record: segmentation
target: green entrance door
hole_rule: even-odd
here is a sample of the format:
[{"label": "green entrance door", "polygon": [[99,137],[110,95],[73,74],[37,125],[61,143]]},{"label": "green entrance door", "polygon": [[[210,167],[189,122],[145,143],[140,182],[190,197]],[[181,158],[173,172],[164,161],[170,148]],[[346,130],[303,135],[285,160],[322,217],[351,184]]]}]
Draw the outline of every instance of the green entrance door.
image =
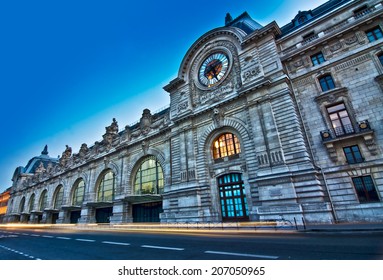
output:
[{"label": "green entrance door", "polygon": [[246,199],[244,184],[242,179],[242,175],[238,173],[234,173],[230,174],[224,175],[218,178],[218,184],[220,197],[222,218],[223,221],[230,221],[247,220],[249,219],[247,202]]},{"label": "green entrance door", "polygon": [[163,212],[162,206],[162,202],[161,201],[159,202],[154,202],[139,204],[134,204],[133,207],[133,222],[160,222],[159,214]]}]

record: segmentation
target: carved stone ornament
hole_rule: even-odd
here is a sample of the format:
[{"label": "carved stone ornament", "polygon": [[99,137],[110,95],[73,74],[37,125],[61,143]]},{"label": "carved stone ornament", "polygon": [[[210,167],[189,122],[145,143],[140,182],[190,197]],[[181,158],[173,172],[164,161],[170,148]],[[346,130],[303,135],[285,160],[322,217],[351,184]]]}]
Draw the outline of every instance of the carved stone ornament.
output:
[{"label": "carved stone ornament", "polygon": [[134,131],[129,130],[127,133],[128,133],[128,138],[130,139],[138,137],[142,135],[146,136],[152,129],[155,129],[160,128],[164,126],[168,123],[169,119],[167,115],[158,117],[157,115],[152,115],[149,109],[144,109],[142,116],[139,123],[139,129],[135,129]]},{"label": "carved stone ornament", "polygon": [[83,143],[80,148],[79,153],[79,157],[81,158],[85,158],[87,155],[89,151],[89,149],[86,143]]},{"label": "carved stone ornament", "polygon": [[106,146],[106,149],[110,149],[112,146],[114,142],[114,141],[118,135],[118,129],[119,131],[118,124],[115,118],[113,118],[113,120],[110,126],[105,127],[106,132],[103,136],[103,138],[102,145]]},{"label": "carved stone ornament", "polygon": [[45,166],[44,168],[43,162],[40,162],[39,166],[38,167],[37,169],[36,167],[35,174],[37,174],[42,173],[46,171]]},{"label": "carved stone ornament", "polygon": [[64,167],[68,164],[69,160],[72,155],[72,148],[67,145],[66,144],[66,148],[64,152],[63,152],[61,157],[59,161],[60,165]]},{"label": "carved stone ornament", "polygon": [[249,69],[247,69],[243,72],[242,77],[244,82],[248,82],[247,81],[257,77],[261,72],[260,66],[259,65],[255,65]]},{"label": "carved stone ornament", "polygon": [[118,124],[115,118],[113,118],[111,125],[106,127],[105,130],[106,128],[106,133],[112,134],[114,135],[118,133]]},{"label": "carved stone ornament", "polygon": [[335,52],[341,49],[342,48],[342,44],[339,42],[336,43],[330,46],[330,48],[331,52]]},{"label": "carved stone ornament", "polygon": [[146,155],[148,151],[149,147],[149,143],[146,141],[142,141],[141,146],[144,153]]},{"label": "carved stone ornament", "polygon": [[150,131],[151,126],[152,122],[152,117],[151,113],[149,109],[144,109],[142,116],[140,120],[140,125],[141,133],[144,135],[148,134]]},{"label": "carved stone ornament", "polygon": [[221,127],[223,123],[224,118],[224,114],[223,111],[217,108],[214,108],[213,111],[212,118],[216,127]]}]

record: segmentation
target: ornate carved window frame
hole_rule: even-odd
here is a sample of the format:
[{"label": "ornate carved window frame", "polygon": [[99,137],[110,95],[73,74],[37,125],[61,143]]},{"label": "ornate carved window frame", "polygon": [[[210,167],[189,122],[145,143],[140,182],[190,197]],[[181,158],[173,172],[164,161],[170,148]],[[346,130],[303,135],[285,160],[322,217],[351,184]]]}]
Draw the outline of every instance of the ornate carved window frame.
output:
[{"label": "ornate carved window frame", "polygon": [[[343,87],[344,88],[338,88],[324,92],[314,98],[320,109],[325,125],[326,123],[327,130],[321,132],[322,140],[328,151],[331,159],[335,162],[338,160],[337,150],[337,146],[345,141],[356,138],[361,137],[371,154],[375,155],[377,152],[377,147],[374,140],[374,130],[371,129],[367,120],[360,122],[357,121],[355,117],[356,116],[355,111],[350,100],[347,88]],[[332,105],[340,104],[340,102],[344,104],[355,132],[351,134],[336,136],[328,113],[327,108]]]}]

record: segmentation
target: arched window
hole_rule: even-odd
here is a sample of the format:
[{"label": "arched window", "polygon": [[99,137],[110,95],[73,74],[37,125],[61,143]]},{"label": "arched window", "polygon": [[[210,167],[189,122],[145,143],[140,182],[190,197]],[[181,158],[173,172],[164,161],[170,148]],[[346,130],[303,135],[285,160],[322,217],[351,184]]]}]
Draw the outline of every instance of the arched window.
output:
[{"label": "arched window", "polygon": [[18,212],[23,213],[25,210],[25,197],[23,197],[21,201],[19,210],[21,210]]},{"label": "arched window", "polygon": [[324,92],[335,88],[335,84],[333,79],[331,75],[329,74],[327,75],[325,75],[319,78],[319,82],[322,90]]},{"label": "arched window", "polygon": [[46,190],[44,190],[41,196],[40,201],[40,205],[39,209],[40,211],[44,211],[45,207],[46,208],[48,204],[48,195]]},{"label": "arched window", "polygon": [[235,134],[229,133],[224,133],[226,134],[222,134],[213,141],[213,159],[217,159],[238,154],[241,152],[240,145],[238,138]]},{"label": "arched window", "polygon": [[153,156],[152,156],[145,159],[141,164],[136,174],[134,184],[134,193],[139,195],[142,194],[159,194],[163,193],[164,185],[164,180],[163,171],[161,166],[157,159]]},{"label": "arched window", "polygon": [[98,188],[97,201],[100,202],[110,202],[114,200],[116,182],[115,178],[115,174],[110,170],[109,171],[105,173],[99,184]]},{"label": "arched window", "polygon": [[84,180],[80,179],[77,183],[73,191],[72,200],[72,205],[77,206],[81,206],[84,200],[85,190],[85,185]]},{"label": "arched window", "polygon": [[63,186],[60,185],[57,189],[56,192],[54,205],[54,209],[60,209],[63,203],[63,198],[64,194],[63,190]]},{"label": "arched window", "polygon": [[34,209],[35,198],[35,194],[32,194],[32,195],[29,201],[29,212],[32,212]]}]

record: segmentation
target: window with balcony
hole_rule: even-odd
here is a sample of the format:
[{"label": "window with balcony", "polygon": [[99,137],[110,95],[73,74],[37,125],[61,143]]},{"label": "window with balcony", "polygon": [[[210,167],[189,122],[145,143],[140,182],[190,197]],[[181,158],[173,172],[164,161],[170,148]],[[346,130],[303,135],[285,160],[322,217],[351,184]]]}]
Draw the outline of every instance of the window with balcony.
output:
[{"label": "window with balcony", "polygon": [[366,31],[366,34],[368,38],[369,42],[372,42],[380,39],[383,38],[383,33],[380,27],[378,26],[370,30]]},{"label": "window with balcony", "polygon": [[366,175],[368,176],[364,176],[356,177],[352,178],[353,183],[360,203],[364,203],[379,202],[380,200],[373,181],[371,175]]},{"label": "window with balcony", "polygon": [[311,56],[312,65],[315,66],[320,64],[326,61],[325,60],[325,59],[322,52],[320,52]]},{"label": "window with balcony", "polygon": [[344,102],[339,104],[328,107],[327,108],[327,112],[329,116],[334,132],[336,136],[342,136],[348,134],[354,133],[355,132],[351,120],[347,111]]},{"label": "window with balcony", "polygon": [[335,84],[333,79],[331,75],[328,74],[328,75],[323,76],[319,78],[319,82],[322,90],[324,92],[335,88]]},{"label": "window with balcony", "polygon": [[363,162],[364,160],[362,156],[359,148],[358,145],[353,145],[355,146],[344,147],[343,149],[347,162],[347,163],[351,164]]}]

